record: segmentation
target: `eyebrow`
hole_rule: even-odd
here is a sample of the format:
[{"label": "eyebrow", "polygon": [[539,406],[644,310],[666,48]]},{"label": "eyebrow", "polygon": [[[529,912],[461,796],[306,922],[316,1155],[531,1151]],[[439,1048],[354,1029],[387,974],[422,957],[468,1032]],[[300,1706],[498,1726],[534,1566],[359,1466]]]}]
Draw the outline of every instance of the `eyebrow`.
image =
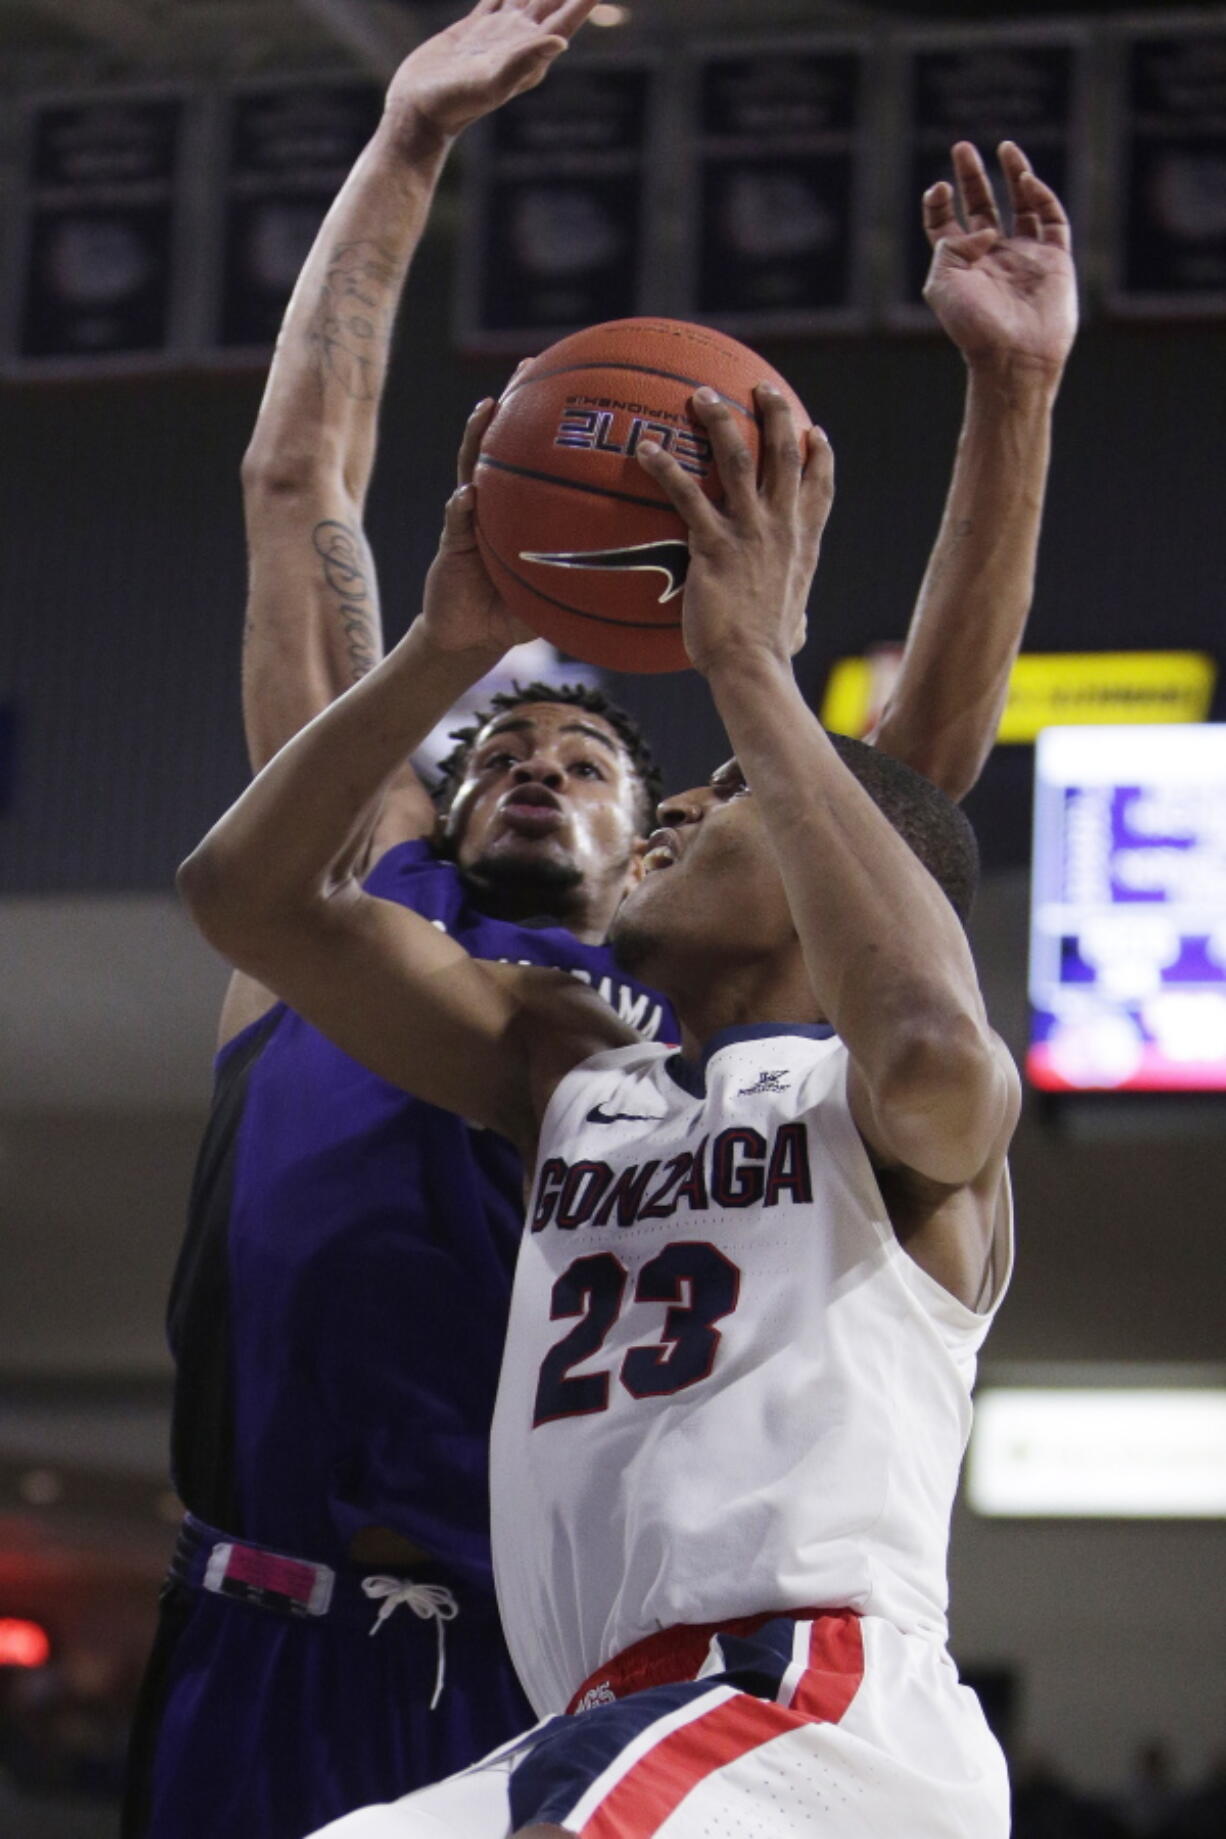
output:
[{"label": "eyebrow", "polygon": [[[563,725],[559,730],[560,733],[578,733],[598,741],[616,756],[619,752],[619,744],[612,736],[582,721]],[[499,721],[497,725],[490,728],[479,745],[483,746],[489,741],[504,733],[526,733],[535,731],[535,724],[527,718],[508,717]]]}]

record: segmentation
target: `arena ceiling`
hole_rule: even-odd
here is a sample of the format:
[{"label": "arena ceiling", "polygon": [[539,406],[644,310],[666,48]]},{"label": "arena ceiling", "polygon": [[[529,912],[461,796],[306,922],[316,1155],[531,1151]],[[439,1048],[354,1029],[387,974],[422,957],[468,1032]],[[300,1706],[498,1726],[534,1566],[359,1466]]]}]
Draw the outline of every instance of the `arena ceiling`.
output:
[{"label": "arena ceiling", "polygon": [[[461,10],[457,0],[2,0],[0,7],[0,93],[102,81],[252,75],[276,71],[351,68],[382,76],[419,39]],[[911,0],[632,0],[628,27],[590,37],[608,44],[817,25],[863,28],[888,23],[927,23],[939,20],[997,22],[1012,18],[1092,17],[1122,10],[1109,0]],[[1149,0],[1126,10],[1159,15],[1171,10],[1167,0]],[[1180,11],[1223,11],[1219,0],[1193,0]]]}]

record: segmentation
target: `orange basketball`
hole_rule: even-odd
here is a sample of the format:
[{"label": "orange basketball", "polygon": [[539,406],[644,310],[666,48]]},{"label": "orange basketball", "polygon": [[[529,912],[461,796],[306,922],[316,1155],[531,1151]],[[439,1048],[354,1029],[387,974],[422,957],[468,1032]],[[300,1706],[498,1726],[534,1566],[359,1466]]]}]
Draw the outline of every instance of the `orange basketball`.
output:
[{"label": "orange basketball", "polygon": [[717,390],[744,418],[744,436],[756,455],[760,440],[752,389],[770,381],[790,399],[799,432],[810,425],[802,405],[785,380],[744,344],[709,328],[668,319],[636,318],[605,323],[567,337],[544,351],[517,375],[501,402],[483,442],[477,466],[477,535],[483,559],[505,603],[531,628],[573,656],[619,671],[656,672],[686,668],[680,610],[689,554],[685,525],[634,456],[645,437],[661,442],[717,503],[722,493],[707,434],[689,412],[690,397],[704,384]]}]

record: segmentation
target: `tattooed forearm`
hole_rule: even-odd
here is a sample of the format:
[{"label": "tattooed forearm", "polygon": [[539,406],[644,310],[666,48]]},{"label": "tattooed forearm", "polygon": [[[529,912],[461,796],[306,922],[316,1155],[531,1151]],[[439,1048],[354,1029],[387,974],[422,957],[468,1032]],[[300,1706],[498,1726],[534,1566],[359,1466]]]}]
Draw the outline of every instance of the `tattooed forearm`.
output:
[{"label": "tattooed forearm", "polygon": [[381,651],[377,603],[373,586],[367,575],[367,554],[364,539],[338,520],[328,519],[317,524],[312,531],[313,546],[322,561],[325,580],[336,597],[350,667],[351,681],[357,682],[378,662]]},{"label": "tattooed forearm", "polygon": [[314,348],[323,378],[333,377],[352,400],[372,402],[377,401],[389,346],[391,310],[394,305],[395,263],[385,250],[372,240],[340,245],[334,252],[306,338]]}]

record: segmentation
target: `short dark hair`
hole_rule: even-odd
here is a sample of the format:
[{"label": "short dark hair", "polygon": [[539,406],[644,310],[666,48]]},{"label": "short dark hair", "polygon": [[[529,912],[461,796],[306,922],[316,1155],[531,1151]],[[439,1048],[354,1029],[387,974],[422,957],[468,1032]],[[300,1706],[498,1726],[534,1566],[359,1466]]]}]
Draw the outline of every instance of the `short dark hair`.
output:
[{"label": "short dark hair", "polygon": [[830,732],[829,739],[845,765],[943,889],[965,927],[971,910],[979,878],[979,852],[974,830],[962,810],[930,781],[902,762],[861,741]]},{"label": "short dark hair", "polygon": [[528,703],[552,703],[575,707],[602,718],[616,734],[630,760],[639,790],[639,830],[646,835],[654,826],[656,807],[662,795],[662,778],[645,737],[633,718],[595,686],[582,683],[558,685],[535,681],[523,686],[516,682],[509,690],[494,692],[486,709],[477,713],[474,723],[452,732],[450,736],[458,744],[439,764],[433,794],[442,812],[446,813],[464,776],[475,742],[482,731],[495,717]]}]

